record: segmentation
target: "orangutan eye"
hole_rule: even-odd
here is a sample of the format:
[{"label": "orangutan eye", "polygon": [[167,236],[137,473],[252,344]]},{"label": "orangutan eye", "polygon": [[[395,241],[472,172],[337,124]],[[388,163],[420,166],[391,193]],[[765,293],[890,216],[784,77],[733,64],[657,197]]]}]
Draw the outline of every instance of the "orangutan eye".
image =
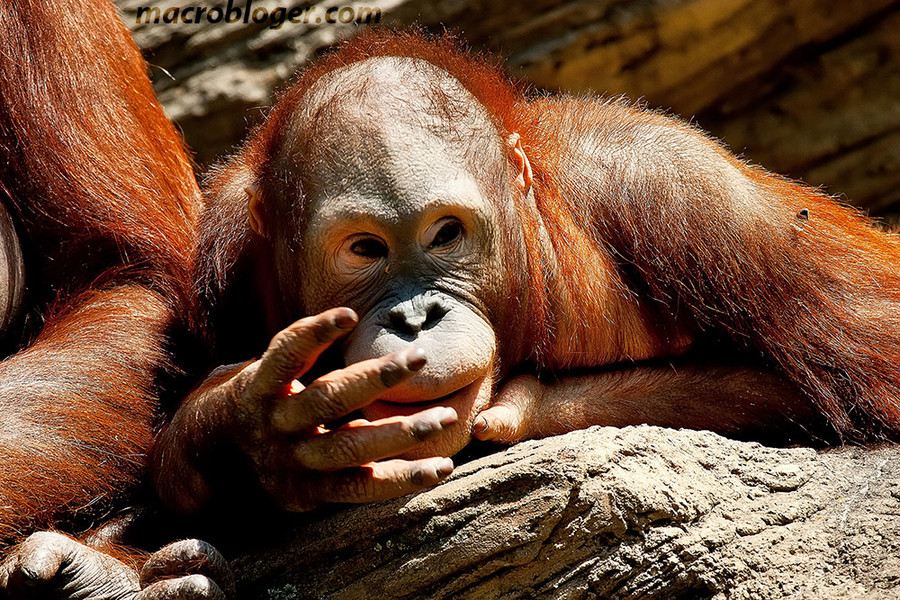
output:
[{"label": "orangutan eye", "polygon": [[350,252],[360,257],[372,260],[387,257],[387,247],[380,239],[369,237],[365,237],[353,242],[350,248]]},{"label": "orangutan eye", "polygon": [[461,236],[463,232],[462,224],[457,219],[451,219],[441,226],[429,246],[430,249],[445,247],[450,245],[457,241]]}]

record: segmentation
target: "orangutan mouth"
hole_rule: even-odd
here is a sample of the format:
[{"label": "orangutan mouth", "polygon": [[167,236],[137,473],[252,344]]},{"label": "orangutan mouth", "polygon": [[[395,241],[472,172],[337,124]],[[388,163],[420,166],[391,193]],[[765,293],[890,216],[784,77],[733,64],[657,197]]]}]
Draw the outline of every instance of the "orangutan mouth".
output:
[{"label": "orangutan mouth", "polygon": [[456,409],[459,414],[462,408],[473,400],[472,396],[477,394],[483,380],[479,378],[471,383],[445,395],[433,399],[419,400],[414,399],[406,400],[377,400],[365,408],[367,412],[377,413],[378,418],[389,416],[404,416],[414,414],[427,409],[438,406],[445,406]]}]

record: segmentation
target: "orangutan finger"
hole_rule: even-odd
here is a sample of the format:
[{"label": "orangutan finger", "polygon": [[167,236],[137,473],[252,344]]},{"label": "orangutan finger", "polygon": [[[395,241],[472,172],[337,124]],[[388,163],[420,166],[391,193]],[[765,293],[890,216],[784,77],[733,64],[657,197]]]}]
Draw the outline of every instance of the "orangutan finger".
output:
[{"label": "orangutan finger", "polygon": [[356,314],[349,308],[335,308],[313,316],[300,319],[274,336],[268,348],[261,358],[247,391],[252,398],[278,397],[287,394],[294,379],[308,370],[323,352],[337,339],[351,330],[358,321]]},{"label": "orangutan finger", "polygon": [[435,407],[413,415],[386,419],[367,424],[344,428],[313,437],[300,443],[295,451],[295,456],[301,467],[312,470],[334,470],[352,467],[399,455],[437,437],[458,421],[455,409],[444,407]]},{"label": "orangutan finger", "polygon": [[340,502],[357,503],[375,502],[397,497],[434,486],[449,475],[453,469],[453,461],[449,458],[428,458],[412,461],[396,459],[382,462],[375,462],[364,466],[323,474],[319,479],[314,493],[319,502],[324,503]]},{"label": "orangutan finger", "polygon": [[284,433],[298,433],[320,424],[339,418],[372,402],[386,390],[408,379],[424,367],[426,360],[423,350],[415,348],[360,362],[322,376],[303,390],[286,398],[274,409],[271,422],[276,429]]}]

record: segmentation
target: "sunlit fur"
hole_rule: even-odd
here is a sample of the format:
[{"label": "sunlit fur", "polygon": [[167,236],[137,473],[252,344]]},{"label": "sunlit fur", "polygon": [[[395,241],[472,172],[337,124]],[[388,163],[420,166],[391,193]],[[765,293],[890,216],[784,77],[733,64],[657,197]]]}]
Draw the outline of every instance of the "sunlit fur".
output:
[{"label": "sunlit fur", "polygon": [[200,194],[180,138],[154,98],[143,59],[111,3],[88,0],[15,0],[0,7],[0,199],[12,212],[24,250],[29,284],[23,350],[0,363],[0,544],[36,528],[49,526],[58,518],[88,517],[108,511],[113,501],[138,486],[157,413],[161,380],[176,370],[166,339],[172,314],[184,315],[190,288],[187,280]]},{"label": "sunlit fur", "polygon": [[[209,201],[203,221],[199,292],[218,327],[227,327],[227,307],[248,292],[234,289],[240,273],[271,268],[248,227],[243,186],[252,181],[271,191],[291,179],[275,158],[298,102],[320,77],[344,65],[383,55],[425,59],[454,76],[491,113],[499,142],[516,131],[535,173],[531,195],[516,194],[516,214],[504,214],[500,235],[508,256],[522,256],[503,277],[508,285],[508,299],[492,313],[497,331],[502,331],[500,372],[529,371],[547,375],[676,356],[735,357],[749,365],[777,369],[804,391],[843,436],[855,439],[900,435],[900,248],[896,237],[877,230],[858,212],[807,186],[791,182],[739,160],[703,132],[675,118],[616,99],[528,96],[507,80],[493,62],[466,54],[451,38],[430,39],[419,34],[372,31],[346,43],[302,73],[242,149],[210,180]],[[303,229],[283,207],[269,221]],[[273,331],[288,323],[268,322]],[[263,296],[262,304],[280,302]]]}]

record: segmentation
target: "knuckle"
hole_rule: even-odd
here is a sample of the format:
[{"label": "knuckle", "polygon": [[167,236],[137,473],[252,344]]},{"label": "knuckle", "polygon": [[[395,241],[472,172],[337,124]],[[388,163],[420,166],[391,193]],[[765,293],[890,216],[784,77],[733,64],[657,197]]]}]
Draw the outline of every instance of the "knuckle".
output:
[{"label": "knuckle", "polygon": [[48,531],[42,531],[33,533],[18,547],[18,552],[20,556],[34,557],[40,557],[48,555],[60,557],[68,551],[70,551],[78,544],[66,536],[56,532]]},{"label": "knuckle", "polygon": [[182,600],[213,600],[224,599],[224,595],[216,583],[207,577],[199,574],[192,574],[176,579],[162,582],[156,585],[162,588],[169,588],[161,597],[176,597]]},{"label": "knuckle", "polygon": [[264,359],[268,360],[275,356],[282,354],[290,347],[293,336],[292,332],[286,330],[282,330],[274,335],[264,355]]},{"label": "knuckle", "polygon": [[313,342],[320,344],[324,344],[334,340],[336,329],[331,320],[322,314],[302,318],[289,327],[283,330],[276,336],[281,335],[284,343],[290,345]]},{"label": "knuckle", "polygon": [[206,597],[211,593],[213,582],[208,578],[200,574],[191,574],[182,578],[181,582],[184,590],[194,592],[200,597]]},{"label": "knuckle", "polygon": [[246,367],[237,374],[233,380],[234,394],[237,398],[247,400],[251,396],[254,391],[254,384],[255,384],[261,361],[255,361]]},{"label": "knuckle", "polygon": [[198,539],[187,539],[174,542],[165,546],[151,555],[151,559],[168,562],[180,562],[192,560],[206,560],[209,553],[215,551],[211,545]]},{"label": "knuckle", "polygon": [[317,418],[322,417],[331,417],[337,407],[341,406],[341,396],[339,386],[333,382],[327,381],[317,381],[306,388],[302,393],[303,397],[302,400],[303,404],[311,415]]},{"label": "knuckle", "polygon": [[245,384],[255,378],[260,368],[261,360],[257,360],[244,367],[237,375],[235,380],[240,383]]},{"label": "knuckle", "polygon": [[207,542],[197,539],[185,539],[173,543],[172,546],[180,553],[185,556],[199,558],[204,560],[207,559],[210,553],[215,551],[213,547]]},{"label": "knuckle", "polygon": [[307,332],[301,329],[287,329],[279,332],[274,336],[262,358],[268,365],[280,370],[289,370],[302,363],[310,349],[309,337]]},{"label": "knuckle", "polygon": [[267,367],[272,368],[277,372],[284,372],[293,369],[301,359],[300,352],[297,348],[289,344],[283,343],[272,349],[267,350],[262,360],[267,363]]},{"label": "knuckle", "polygon": [[54,546],[61,545],[67,542],[70,539],[58,533],[50,531],[42,531],[40,532],[33,533],[26,538],[26,543],[31,546]]},{"label": "knuckle", "polygon": [[351,465],[361,464],[363,451],[363,446],[355,436],[350,434],[341,434],[334,437],[331,444],[329,444],[328,452],[334,464]]},{"label": "knuckle", "polygon": [[382,385],[386,388],[392,387],[398,384],[406,378],[408,371],[403,367],[392,360],[385,363],[379,370],[379,378]]}]

